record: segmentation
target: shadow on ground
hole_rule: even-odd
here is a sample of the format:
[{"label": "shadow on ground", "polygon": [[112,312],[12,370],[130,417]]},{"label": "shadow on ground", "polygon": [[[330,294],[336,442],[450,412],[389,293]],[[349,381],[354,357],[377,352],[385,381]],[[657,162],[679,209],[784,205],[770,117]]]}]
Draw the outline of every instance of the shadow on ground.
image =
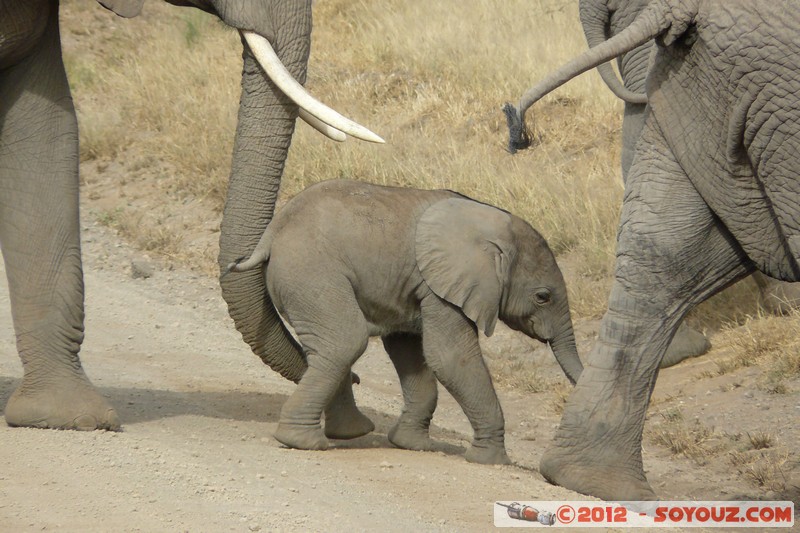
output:
[{"label": "shadow on ground", "polygon": [[[245,422],[278,423],[281,405],[289,398],[286,394],[232,391],[174,391],[157,389],[100,387],[99,390],[116,408],[124,426],[181,416],[193,416]],[[338,440],[332,442],[333,447],[341,449],[393,448],[387,437],[389,429],[394,425],[396,417],[368,408],[361,409],[376,425],[375,431],[366,436],[346,441]],[[465,447],[450,443],[463,441],[464,436],[456,432],[443,429],[434,425],[431,429],[431,436],[435,441],[433,451],[453,455],[464,455]],[[0,376],[0,415],[2,415],[6,402],[19,383],[19,379]]]}]

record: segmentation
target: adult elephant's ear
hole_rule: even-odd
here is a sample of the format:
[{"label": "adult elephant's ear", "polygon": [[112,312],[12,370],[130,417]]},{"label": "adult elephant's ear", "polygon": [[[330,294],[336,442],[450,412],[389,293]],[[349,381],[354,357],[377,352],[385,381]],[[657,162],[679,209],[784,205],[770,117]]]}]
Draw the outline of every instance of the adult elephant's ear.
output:
[{"label": "adult elephant's ear", "polygon": [[463,198],[452,198],[435,203],[426,210],[418,221],[416,231],[416,259],[424,280],[437,296],[457,306],[489,337],[493,332],[499,313],[500,305],[509,282],[510,268],[516,254],[511,228],[512,222],[509,214],[497,208]]},{"label": "adult elephant's ear", "polygon": [[131,18],[137,16],[141,12],[144,0],[98,0],[101,5],[117,14],[118,15],[127,18]]}]

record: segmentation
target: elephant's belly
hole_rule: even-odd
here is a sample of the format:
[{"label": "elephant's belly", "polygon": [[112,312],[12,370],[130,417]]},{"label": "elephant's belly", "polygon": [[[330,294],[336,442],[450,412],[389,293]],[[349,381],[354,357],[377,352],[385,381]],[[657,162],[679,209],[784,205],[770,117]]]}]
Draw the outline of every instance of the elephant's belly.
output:
[{"label": "elephant's belly", "polygon": [[370,336],[379,336],[398,332],[421,333],[421,320],[420,303],[416,296],[417,281],[411,276],[399,275],[382,278],[371,283],[367,276],[360,276],[355,293],[356,300],[367,322]]},{"label": "elephant's belly", "polygon": [[382,336],[391,333],[421,333],[421,314],[418,306],[409,302],[389,301],[388,300],[369,302],[360,301],[362,311],[367,321],[369,336]]},{"label": "elephant's belly", "polygon": [[368,322],[368,333],[370,337],[375,337],[387,335],[393,333],[412,333],[421,334],[421,324],[419,319],[405,322],[400,321],[379,323],[379,324]]},{"label": "elephant's belly", "polygon": [[38,42],[45,28],[48,18],[49,4],[44,0],[30,0],[22,2],[17,0],[0,0],[0,70],[16,63],[26,56]]}]

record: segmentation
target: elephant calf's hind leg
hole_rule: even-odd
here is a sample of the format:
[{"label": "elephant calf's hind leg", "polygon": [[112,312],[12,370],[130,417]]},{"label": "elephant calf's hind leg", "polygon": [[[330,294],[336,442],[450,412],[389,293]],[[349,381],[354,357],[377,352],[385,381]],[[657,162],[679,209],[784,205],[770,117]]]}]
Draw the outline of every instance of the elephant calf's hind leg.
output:
[{"label": "elephant calf's hind leg", "polygon": [[[291,305],[286,306],[286,316],[296,329],[300,343],[306,351],[308,366],[295,391],[283,406],[275,438],[291,448],[324,450],[329,446],[328,438],[354,438],[374,430],[372,422],[355,408],[352,392],[351,367],[366,349],[368,338],[367,323],[355,299],[349,282],[343,278],[337,287],[329,278],[322,287],[314,287],[308,282],[301,292],[288,294]],[[307,299],[307,294],[326,294],[325,301]],[[326,413],[326,427],[324,432],[320,422],[324,409]]]},{"label": "elephant calf's hind leg", "polygon": [[340,385],[333,399],[325,410],[325,437],[336,439],[353,439],[368,434],[375,429],[374,423],[356,408],[352,387],[352,375],[348,373]]}]

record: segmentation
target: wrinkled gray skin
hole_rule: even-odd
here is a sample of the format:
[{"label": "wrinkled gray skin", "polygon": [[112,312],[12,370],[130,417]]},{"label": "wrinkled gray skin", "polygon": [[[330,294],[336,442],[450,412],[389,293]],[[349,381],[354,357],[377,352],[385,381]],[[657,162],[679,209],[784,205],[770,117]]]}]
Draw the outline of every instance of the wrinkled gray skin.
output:
[{"label": "wrinkled gray skin", "polygon": [[[621,160],[623,180],[625,181],[633,159],[635,146],[641,136],[647,112],[645,87],[651,56],[655,49],[655,41],[648,41],[619,56],[617,60],[623,83],[621,83],[608,62],[597,67],[608,87],[624,101],[624,111]],[[580,0],[579,5],[580,20],[589,46],[594,47],[616,35],[629,26],[640,12],[647,6],[649,0]],[[757,272],[753,276],[759,289],[761,304],[770,312],[777,315],[786,314],[800,307],[800,285],[778,281]],[[661,363],[661,368],[668,368],[687,358],[703,354],[710,349],[710,343],[703,335],[682,323]]]},{"label": "wrinkled gray skin", "polygon": [[[58,22],[58,3],[54,0],[0,1],[0,206],[0,236],[7,273],[18,349],[24,368],[23,381],[10,398],[4,413],[9,425],[57,428],[116,429],[120,423],[115,411],[90,383],[77,356],[83,339],[83,285],[78,222],[78,128],[61,55]],[[252,251],[272,216],[284,164],[298,112],[297,107],[266,77],[243,41],[242,91],[229,188],[221,229],[219,262],[222,266]],[[311,29],[311,0],[285,2],[278,0],[198,0],[195,4],[235,28],[253,31],[267,38],[286,67],[299,82],[305,81]],[[274,312],[261,275],[251,272],[223,280],[222,291],[236,326],[257,355],[288,379],[298,381],[307,367],[305,358]],[[136,16],[143,5],[141,0],[104,0],[100,3],[122,16]],[[337,399],[341,420],[359,416],[348,384]],[[175,0],[175,4],[188,5],[193,2]]]},{"label": "wrinkled gray skin", "polygon": [[800,136],[800,41],[800,5],[769,0],[729,1],[653,0],[628,29],[570,62],[525,94],[516,112],[520,119],[529,105],[571,78],[655,37],[658,47],[647,81],[649,110],[628,178],[620,224],[614,283],[598,340],[587,360],[587,365],[566,406],[552,446],[543,455],[539,471],[551,481],[577,491],[610,500],[635,500],[656,498],[642,470],[641,441],[646,411],[663,353],[684,316],[695,305],[756,270],[782,281],[800,281]]},{"label": "wrinkled gray skin", "polygon": [[[619,88],[621,83],[608,62],[598,66],[598,70],[608,87],[625,102],[621,159],[623,180],[626,180],[633,158],[633,151],[643,129],[647,106],[646,102],[645,85],[650,57],[653,47],[653,41],[649,41],[619,56],[617,62],[622,80],[622,89]],[[585,36],[590,47],[599,45],[629,26],[640,12],[647,4],[649,0],[579,0],[579,16]]]},{"label": "wrinkled gray skin", "polygon": [[[617,57],[618,67],[623,80],[621,83],[608,62],[598,66],[598,70],[607,86],[624,101],[624,115],[622,133],[621,163],[623,180],[625,183],[633,159],[634,149],[643,129],[647,110],[645,88],[645,84],[651,55],[654,50],[654,41],[649,41]],[[580,22],[590,48],[599,45],[629,26],[640,12],[646,7],[648,0],[580,0],[579,5]],[[675,365],[686,359],[704,354],[711,348],[711,344],[703,334],[682,323],[672,340],[660,364],[660,368],[667,368]]]},{"label": "wrinkled gray skin", "polygon": [[[478,463],[507,463],[503,415],[479,347],[478,329],[491,336],[498,318],[511,327],[543,342],[548,342],[567,377],[574,383],[583,369],[576,348],[564,279],[545,240],[526,222],[506,212],[446,190],[431,191],[380,186],[350,181],[330,181],[312,186],[292,199],[274,218],[249,260],[229,266],[232,272],[223,278],[236,278],[247,270],[266,277],[268,289],[277,310],[293,326],[310,365],[283,408],[275,437],[286,446],[303,449],[326,449],[329,437],[343,438],[328,428],[328,413],[324,432],[320,424],[321,414],[339,387],[349,383],[351,367],[364,351],[369,337],[380,335],[400,378],[405,404],[401,417],[389,434],[390,441],[401,448],[430,449],[429,426],[437,400],[436,378],[452,393],[471,422],[475,436],[465,458]],[[356,434],[372,431],[372,423],[364,417],[352,422]]]}]

